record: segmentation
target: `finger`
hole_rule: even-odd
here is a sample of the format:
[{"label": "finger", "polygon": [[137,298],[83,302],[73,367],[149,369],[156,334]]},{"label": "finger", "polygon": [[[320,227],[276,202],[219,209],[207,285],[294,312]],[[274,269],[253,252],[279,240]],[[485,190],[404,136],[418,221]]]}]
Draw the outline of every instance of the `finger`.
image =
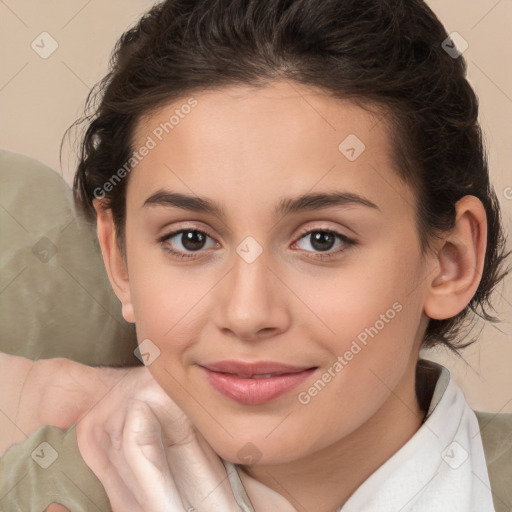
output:
[{"label": "finger", "polygon": [[157,434],[162,437],[165,448],[166,461],[171,470],[171,474],[186,509],[193,509],[203,511],[239,512],[240,508],[235,499],[228,479],[225,467],[221,460],[201,435],[197,433],[189,419],[185,414],[168,396],[158,393],[153,393],[146,401],[156,414],[161,425],[162,432]]},{"label": "finger", "polygon": [[[101,482],[109,499],[111,507],[114,512],[144,512],[142,508],[131,491],[134,478],[126,463],[122,449],[122,443],[112,439],[109,432],[101,426],[97,425],[91,427],[82,421],[77,427],[77,439],[78,447],[83,459]],[[124,426],[124,417],[121,421]]]},{"label": "finger", "polygon": [[166,452],[169,465],[176,485],[180,491],[185,507],[206,512],[239,512],[240,508],[235,499],[227,474],[226,469],[221,460],[206,442],[202,443],[198,439],[185,445],[174,445],[167,448]]},{"label": "finger", "polygon": [[130,405],[127,415],[123,438],[123,449],[127,464],[134,476],[136,482],[133,491],[138,501],[147,512],[159,512],[163,510],[184,511],[183,505],[168,466],[162,441],[162,433],[160,423],[150,408],[145,403],[138,401],[133,401]]},{"label": "finger", "polygon": [[183,411],[162,389],[154,380],[138,398],[148,404],[158,419],[161,425],[168,427],[163,429],[163,433],[167,444],[172,444],[177,443],[181,444],[192,440],[195,436],[194,428],[190,420]]}]

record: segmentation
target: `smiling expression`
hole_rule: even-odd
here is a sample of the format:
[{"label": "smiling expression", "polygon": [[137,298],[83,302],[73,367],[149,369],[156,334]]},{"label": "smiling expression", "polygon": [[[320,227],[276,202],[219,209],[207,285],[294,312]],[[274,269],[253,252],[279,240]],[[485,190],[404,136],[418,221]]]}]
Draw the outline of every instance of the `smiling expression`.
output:
[{"label": "smiling expression", "polygon": [[414,193],[397,175],[385,119],[346,101],[289,82],[276,82],[264,88],[232,87],[193,94],[198,104],[158,141],[153,130],[169,119],[182,102],[172,102],[138,123],[134,146],[139,148],[150,136],[157,142],[130,174],[127,192],[126,245],[129,291],[123,299],[126,320],[135,321],[139,342],[148,338],[161,352],[148,368],[162,387],[177,402],[220,456],[238,463],[246,450],[254,450],[253,459],[268,463],[290,462],[336,445],[384,409],[398,406],[396,397],[414,395],[414,368],[427,320],[423,311],[426,269],[416,226]]}]

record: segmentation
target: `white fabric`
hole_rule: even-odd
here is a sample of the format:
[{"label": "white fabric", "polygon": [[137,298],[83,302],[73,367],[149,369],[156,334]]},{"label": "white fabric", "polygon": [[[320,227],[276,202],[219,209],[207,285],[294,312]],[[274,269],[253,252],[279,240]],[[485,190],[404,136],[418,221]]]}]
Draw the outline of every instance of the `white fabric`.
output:
[{"label": "white fabric", "polygon": [[[451,377],[447,369],[435,363],[427,363],[440,371],[426,419],[414,436],[364,482],[337,512],[435,512],[446,511],[469,512],[495,512],[493,504],[483,447],[477,418],[467,403],[461,390]],[[252,495],[259,490],[269,496],[275,495],[277,499],[275,511],[296,510],[284,498],[238,470],[232,463],[224,461],[236,499],[244,512],[260,512],[255,499],[254,509],[247,495]]]}]

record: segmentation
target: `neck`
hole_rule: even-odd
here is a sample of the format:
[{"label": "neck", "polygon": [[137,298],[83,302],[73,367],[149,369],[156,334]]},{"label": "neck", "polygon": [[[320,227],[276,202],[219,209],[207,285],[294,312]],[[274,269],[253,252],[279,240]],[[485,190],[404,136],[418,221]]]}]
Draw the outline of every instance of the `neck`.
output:
[{"label": "neck", "polygon": [[[349,435],[326,449],[288,464],[247,467],[242,468],[241,478],[256,511],[265,510],[285,511],[294,509],[301,512],[332,512],[345,503],[354,491],[373,473],[408,441],[420,427],[426,412],[423,402],[421,406],[416,393],[415,379],[416,367],[414,363],[378,411],[368,420]],[[281,505],[276,508],[276,499]]]}]

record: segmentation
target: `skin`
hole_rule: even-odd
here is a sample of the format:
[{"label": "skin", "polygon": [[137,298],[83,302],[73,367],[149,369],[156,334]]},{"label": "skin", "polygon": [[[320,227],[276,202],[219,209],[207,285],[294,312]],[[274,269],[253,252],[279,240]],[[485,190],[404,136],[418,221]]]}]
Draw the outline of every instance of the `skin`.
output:
[{"label": "skin", "polygon": [[13,443],[21,442],[39,427],[48,424],[63,428],[67,428],[77,421],[116,385],[118,384],[129,370],[109,368],[92,368],[64,358],[45,359],[34,361],[21,357],[0,353],[0,366],[2,370],[0,377],[0,408],[2,412],[0,424],[0,456]]},{"label": "skin", "polygon": [[[149,368],[156,381],[182,409],[219,456],[240,464],[238,452],[250,442],[257,462],[243,468],[243,478],[255,507],[264,510],[266,497],[257,490],[260,483],[268,487],[275,502],[285,499],[298,510],[332,511],[345,502],[358,486],[415,434],[424,416],[414,392],[415,368],[428,318],[449,318],[463,309],[477,289],[485,250],[485,213],[479,200],[469,195],[457,203],[457,221],[453,230],[444,234],[427,254],[421,252],[416,224],[414,192],[396,174],[385,119],[353,104],[291,82],[277,81],[262,89],[239,86],[193,94],[198,104],[130,173],[127,192],[126,249],[124,256],[119,249],[110,211],[97,200],[98,234],[110,282],[122,303],[125,320],[136,323],[138,340],[150,339],[161,351]],[[271,361],[318,368],[305,384],[263,405],[242,405],[221,395],[208,384],[198,365],[224,360]],[[298,394],[309,389],[350,347],[353,340],[397,303],[402,308],[307,405],[299,402]],[[281,199],[334,190],[361,196],[376,207],[353,203],[274,216],[274,208]],[[206,198],[222,206],[225,216],[154,204],[143,206],[148,198],[161,189]],[[152,131],[186,101],[189,97],[166,106],[139,123],[134,138],[134,149],[142,146]],[[201,230],[209,235],[200,251],[187,250],[180,235],[161,243],[162,236],[179,229]],[[353,245],[337,238],[325,253],[304,233],[328,229],[354,240]],[[337,147],[350,134],[355,134],[367,147],[355,161],[349,161]],[[252,263],[247,263],[235,250],[250,235],[264,250]],[[182,261],[165,250],[169,247],[193,256]],[[327,252],[335,255],[327,260],[317,258]]]}]

